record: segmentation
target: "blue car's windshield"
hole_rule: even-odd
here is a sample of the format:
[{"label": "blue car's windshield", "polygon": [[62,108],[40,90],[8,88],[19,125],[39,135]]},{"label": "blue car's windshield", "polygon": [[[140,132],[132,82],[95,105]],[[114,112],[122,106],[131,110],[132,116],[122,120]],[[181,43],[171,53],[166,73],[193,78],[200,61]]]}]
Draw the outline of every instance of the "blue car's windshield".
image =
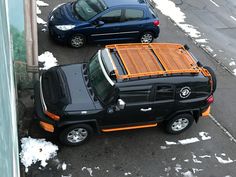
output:
[{"label": "blue car's windshield", "polygon": [[75,4],[74,8],[76,13],[80,19],[86,21],[92,18],[98,14],[106,9],[107,7],[103,1],[101,0],[78,0]]}]

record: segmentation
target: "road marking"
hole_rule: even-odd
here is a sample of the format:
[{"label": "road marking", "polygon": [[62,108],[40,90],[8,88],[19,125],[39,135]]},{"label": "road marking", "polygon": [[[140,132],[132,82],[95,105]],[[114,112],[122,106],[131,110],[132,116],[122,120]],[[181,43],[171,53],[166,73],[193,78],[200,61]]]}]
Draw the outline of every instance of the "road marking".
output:
[{"label": "road marking", "polygon": [[233,16],[229,16],[235,21],[236,21],[236,18]]},{"label": "road marking", "polygon": [[212,0],[209,1],[212,2],[216,7],[220,7],[217,3]]},{"label": "road marking", "polygon": [[236,138],[225,128],[210,114],[209,116],[213,121],[220,129],[224,131],[224,132],[230,139],[232,141],[235,143],[236,143]]}]

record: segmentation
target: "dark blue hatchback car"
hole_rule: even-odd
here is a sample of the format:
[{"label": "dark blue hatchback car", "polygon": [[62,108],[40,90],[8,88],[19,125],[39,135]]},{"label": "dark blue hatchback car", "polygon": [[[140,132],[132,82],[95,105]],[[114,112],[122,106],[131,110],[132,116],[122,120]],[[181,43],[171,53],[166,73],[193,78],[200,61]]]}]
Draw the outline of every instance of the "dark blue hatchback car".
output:
[{"label": "dark blue hatchback car", "polygon": [[53,9],[51,13],[49,14],[48,23],[49,32],[52,37],[58,41],[64,42],[76,48],[82,47],[86,42],[90,41],[101,42],[99,41],[108,42],[127,41],[133,41],[135,40],[144,43],[149,43],[153,41],[153,39],[158,37],[160,29],[159,28],[159,20],[154,8],[145,0],[76,0],[78,1],[62,4],[61,4]]}]

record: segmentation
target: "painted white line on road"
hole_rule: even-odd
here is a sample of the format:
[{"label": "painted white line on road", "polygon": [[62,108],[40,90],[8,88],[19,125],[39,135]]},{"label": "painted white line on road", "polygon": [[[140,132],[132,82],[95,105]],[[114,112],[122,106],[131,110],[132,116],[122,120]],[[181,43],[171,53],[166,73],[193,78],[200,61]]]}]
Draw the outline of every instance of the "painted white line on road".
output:
[{"label": "painted white line on road", "polygon": [[216,7],[220,7],[217,3],[212,0],[209,1],[212,2]]},{"label": "painted white line on road", "polygon": [[236,143],[236,138],[225,128],[210,114],[209,116],[218,127],[224,131],[225,134],[226,132],[226,134],[230,139],[232,141],[235,143]]},{"label": "painted white line on road", "polygon": [[229,16],[235,21],[236,21],[236,18],[233,16]]}]

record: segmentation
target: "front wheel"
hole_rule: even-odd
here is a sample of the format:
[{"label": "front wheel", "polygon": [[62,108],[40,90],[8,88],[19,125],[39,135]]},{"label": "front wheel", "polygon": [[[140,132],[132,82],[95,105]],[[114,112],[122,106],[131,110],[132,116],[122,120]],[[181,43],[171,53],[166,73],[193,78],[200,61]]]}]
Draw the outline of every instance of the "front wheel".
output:
[{"label": "front wheel", "polygon": [[190,114],[180,114],[169,120],[165,123],[165,128],[167,132],[167,133],[174,134],[179,134],[185,131],[189,128],[190,128],[193,123],[194,119],[192,115]]},{"label": "front wheel", "polygon": [[145,32],[141,35],[140,40],[140,42],[143,43],[150,43],[154,40],[154,36],[153,33],[149,32]]},{"label": "front wheel", "polygon": [[66,128],[61,131],[59,135],[59,139],[61,143],[65,145],[69,145],[74,146],[82,144],[89,140],[93,132],[93,131],[92,127],[86,124],[80,124],[76,125],[73,125]]},{"label": "front wheel", "polygon": [[74,47],[75,48],[79,48],[83,46],[84,46],[86,41],[84,36],[80,34],[75,34],[77,35],[73,35],[70,40],[69,42],[70,46]]}]

